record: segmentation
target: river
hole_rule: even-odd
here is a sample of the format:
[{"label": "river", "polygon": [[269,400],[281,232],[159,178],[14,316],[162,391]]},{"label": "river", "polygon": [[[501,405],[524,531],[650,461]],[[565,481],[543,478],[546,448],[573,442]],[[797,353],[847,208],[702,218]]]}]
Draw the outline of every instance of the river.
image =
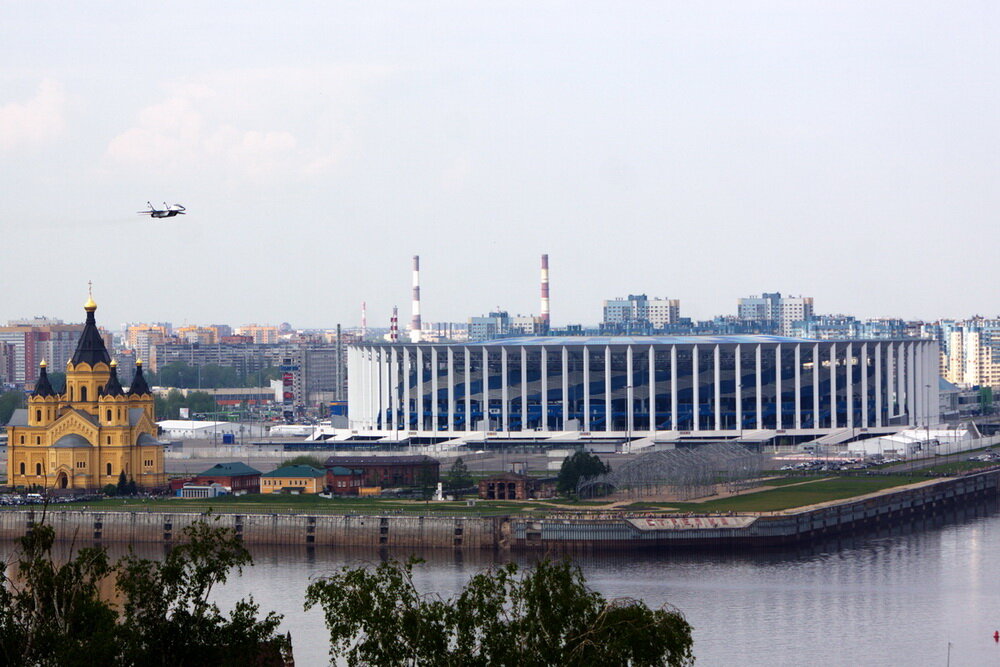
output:
[{"label": "river", "polygon": [[[591,586],[609,597],[637,597],[653,607],[669,603],[682,611],[694,628],[694,651],[699,665],[920,666],[949,664],[955,666],[1000,664],[1000,647],[991,636],[1000,626],[1000,512],[995,501],[946,516],[923,520],[911,527],[851,536],[794,549],[724,553],[574,553]],[[302,606],[308,582],[346,565],[370,564],[388,556],[405,559],[409,552],[386,553],[325,548],[254,547],[255,564],[214,592],[215,600],[224,608],[251,593],[264,611],[273,610],[285,615],[281,631],[291,631],[296,662],[301,667],[328,664],[328,638],[320,609],[304,612]],[[417,566],[415,574],[419,589],[448,596],[459,590],[471,575],[508,557],[503,554],[430,550],[419,553],[427,562]],[[145,558],[163,554],[163,546],[140,545],[136,548]],[[512,557],[521,564],[531,564],[533,556],[518,553]],[[108,545],[113,557],[125,551],[123,545]]]}]

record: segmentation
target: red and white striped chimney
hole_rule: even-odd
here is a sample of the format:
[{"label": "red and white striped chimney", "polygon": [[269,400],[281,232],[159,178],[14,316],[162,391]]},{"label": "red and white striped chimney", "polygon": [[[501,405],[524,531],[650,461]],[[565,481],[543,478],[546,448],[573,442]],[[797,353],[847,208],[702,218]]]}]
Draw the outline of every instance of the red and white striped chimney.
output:
[{"label": "red and white striped chimney", "polygon": [[420,282],[419,277],[420,273],[419,256],[415,255],[413,258],[413,283],[412,306],[412,316],[410,336],[411,342],[416,343],[421,342],[422,336],[422,330],[420,308]]},{"label": "red and white striped chimney", "polygon": [[390,323],[390,342],[398,342],[399,338],[398,321],[398,308],[394,305],[392,312]]},{"label": "red and white striped chimney", "polygon": [[548,333],[550,326],[550,309],[549,286],[549,278],[548,255],[544,253],[541,257],[541,317],[544,333]]}]

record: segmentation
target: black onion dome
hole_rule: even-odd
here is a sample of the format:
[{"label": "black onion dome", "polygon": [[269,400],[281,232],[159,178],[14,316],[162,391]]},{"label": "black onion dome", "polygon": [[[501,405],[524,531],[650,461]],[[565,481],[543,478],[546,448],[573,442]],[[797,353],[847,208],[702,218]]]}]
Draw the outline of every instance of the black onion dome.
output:
[{"label": "black onion dome", "polygon": [[32,395],[34,397],[49,397],[58,395],[53,389],[47,374],[47,369],[45,363],[42,361],[39,378],[36,381]]},{"label": "black onion dome", "polygon": [[141,361],[137,361],[135,373],[134,377],[129,389],[128,396],[148,395],[152,393],[145,379],[143,374]]},{"label": "black onion dome", "polygon": [[97,327],[94,312],[97,306],[90,300],[85,308],[87,312],[87,318],[71,362],[74,365],[85,363],[89,364],[92,368],[99,362],[110,364],[111,358],[103,339]]},{"label": "black onion dome", "polygon": [[101,391],[101,395],[106,396],[123,396],[125,392],[124,391],[117,375],[117,364],[112,361],[111,368],[111,373],[108,381]]}]

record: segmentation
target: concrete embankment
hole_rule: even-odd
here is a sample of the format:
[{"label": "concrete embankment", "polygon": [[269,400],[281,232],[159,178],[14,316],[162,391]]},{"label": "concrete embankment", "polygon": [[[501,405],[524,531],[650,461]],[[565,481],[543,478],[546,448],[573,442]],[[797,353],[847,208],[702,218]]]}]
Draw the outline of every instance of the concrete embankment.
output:
[{"label": "concrete embankment", "polygon": [[[215,525],[232,528],[246,544],[300,545],[390,548],[420,548],[443,547],[470,549],[490,548],[503,541],[504,518],[339,516],[331,515],[216,514],[208,518]],[[176,543],[184,540],[184,528],[206,516],[196,513],[122,512],[60,510],[43,513],[39,510],[17,510],[0,512],[0,540],[14,540],[42,520],[55,529],[57,540],[76,542],[158,543]]]},{"label": "concrete embankment", "polygon": [[[570,515],[539,518],[513,517],[455,517],[253,514],[212,514],[209,520],[233,529],[246,544],[395,548],[505,549],[548,550],[588,548],[603,549],[758,546],[793,544],[865,528],[900,525],[974,502],[997,498],[1000,485],[1000,470],[960,477],[933,480],[845,500],[789,511],[767,514],[715,515]],[[42,520],[55,528],[57,539],[78,543],[176,543],[184,540],[184,528],[205,516],[198,513],[182,513],[75,510],[62,508],[44,513],[40,510],[10,510],[0,512],[0,540],[15,540]]]}]

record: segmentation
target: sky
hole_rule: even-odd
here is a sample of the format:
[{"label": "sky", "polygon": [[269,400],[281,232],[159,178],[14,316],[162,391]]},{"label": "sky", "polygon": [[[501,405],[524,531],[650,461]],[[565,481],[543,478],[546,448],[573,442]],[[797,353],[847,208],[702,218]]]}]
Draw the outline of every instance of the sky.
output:
[{"label": "sky", "polygon": [[[815,297],[816,312],[928,319],[1000,314],[995,267],[1000,246],[1000,5],[994,2],[375,2],[63,2],[0,0],[0,320],[44,315],[80,322],[90,280],[102,325],[149,321],[197,324],[290,323],[297,328],[358,326],[364,300],[370,326],[387,326],[392,306],[409,322],[411,255],[421,255],[423,321],[462,321],[500,306],[513,314],[539,313],[539,255],[550,255],[553,326],[597,323],[603,300],[634,293],[681,299],[681,316],[735,315],[737,298],[771,291]],[[149,201],[184,204],[189,214],[160,221],[136,215]]]}]

